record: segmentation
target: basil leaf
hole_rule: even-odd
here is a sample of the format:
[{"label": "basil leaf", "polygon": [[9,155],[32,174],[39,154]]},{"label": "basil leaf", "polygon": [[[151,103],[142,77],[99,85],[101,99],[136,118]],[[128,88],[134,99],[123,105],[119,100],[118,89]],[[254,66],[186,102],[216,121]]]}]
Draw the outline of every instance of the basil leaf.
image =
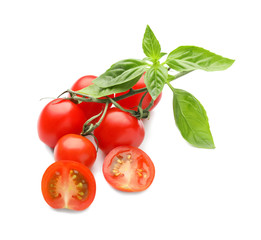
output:
[{"label": "basil leaf", "polygon": [[93,80],[93,83],[102,88],[112,87],[113,86],[122,84],[126,82],[131,81],[137,78],[139,79],[142,75],[147,67],[147,63],[141,60],[135,59],[127,59],[118,62],[114,64],[104,73],[97,78]]},{"label": "basil leaf", "polygon": [[199,47],[193,46],[181,46],[176,49],[169,54],[167,58],[166,63],[169,67],[177,71],[189,71],[199,69],[207,71],[219,71],[224,70],[230,67],[234,62],[234,60],[226,58]]},{"label": "basil leaf", "polygon": [[168,81],[169,82],[176,79],[176,77],[172,75],[168,74],[167,82]]},{"label": "basil leaf", "polygon": [[153,64],[151,68],[147,71],[144,77],[144,80],[147,88],[150,94],[154,101],[157,98],[162,91],[165,84],[167,80],[168,76],[168,72],[166,68],[158,63],[154,64]]},{"label": "basil leaf", "polygon": [[142,46],[144,51],[145,55],[155,60],[157,60],[162,56],[161,53],[161,47],[158,40],[157,39],[154,34],[150,27],[147,25],[144,35],[143,40]]},{"label": "basil leaf", "polygon": [[206,112],[204,108],[198,100],[191,94],[183,90],[179,89],[174,89],[173,108],[175,121],[177,126],[182,134],[183,138],[196,147],[203,148],[211,149],[215,147],[211,133]]},{"label": "basil leaf", "polygon": [[166,55],[168,54],[164,52],[161,52],[160,54],[160,58],[161,58]]},{"label": "basil leaf", "polygon": [[119,85],[113,86],[112,87],[102,88],[94,84],[91,85],[76,92],[78,93],[87,95],[93,97],[98,98],[106,96],[111,94],[116,93],[124,92],[128,90],[136,84],[139,79],[138,77],[137,79],[133,79],[133,80]]},{"label": "basil leaf", "polygon": [[[144,60],[142,61],[147,61],[154,62],[154,59],[150,57],[146,57],[142,59]],[[161,52],[158,60],[162,58],[163,56],[167,55],[167,53]]]}]

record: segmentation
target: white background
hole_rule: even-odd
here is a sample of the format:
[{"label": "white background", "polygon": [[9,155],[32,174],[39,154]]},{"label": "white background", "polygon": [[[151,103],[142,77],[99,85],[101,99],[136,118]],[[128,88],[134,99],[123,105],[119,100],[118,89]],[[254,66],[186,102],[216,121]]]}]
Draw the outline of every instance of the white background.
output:
[{"label": "white background", "polygon": [[[1,236],[7,234],[3,239],[134,239],[221,240],[261,239],[261,210],[260,97],[260,24],[261,20],[259,2],[254,0],[184,1],[112,1],[13,1],[0,2],[0,52],[1,106],[1,147],[0,200]],[[237,60],[231,68],[222,72],[210,72],[196,71],[173,82],[174,87],[185,89],[193,94],[206,109],[215,143],[216,150],[198,149],[186,144],[175,125],[172,112],[172,93],[168,87],[164,88],[162,100],[146,124],[146,137],[141,147],[153,160],[156,170],[154,182],[149,189],[141,193],[122,193],[111,188],[104,179],[101,169],[103,157],[101,153],[92,169],[97,183],[97,191],[95,201],[87,210],[80,212],[52,209],[45,202],[42,196],[40,187],[42,175],[47,167],[54,161],[52,152],[37,138],[37,119],[42,108],[49,100],[39,100],[44,97],[55,97],[68,88],[81,76],[89,74],[98,75],[104,72],[113,62],[127,58],[144,58],[141,45],[144,31],[148,23],[151,27],[162,46],[162,51],[169,52],[181,45],[194,45],[203,47],[216,53]]]}]

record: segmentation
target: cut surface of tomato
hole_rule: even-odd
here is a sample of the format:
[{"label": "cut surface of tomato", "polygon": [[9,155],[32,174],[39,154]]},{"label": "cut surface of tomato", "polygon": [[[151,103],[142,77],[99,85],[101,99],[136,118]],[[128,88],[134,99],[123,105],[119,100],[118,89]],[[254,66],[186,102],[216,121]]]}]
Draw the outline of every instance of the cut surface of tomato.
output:
[{"label": "cut surface of tomato", "polygon": [[75,210],[81,210],[85,209],[90,206],[94,199],[96,191],[96,185],[94,177],[90,170],[87,167],[80,163],[66,160],[67,161],[59,161],[52,164],[47,168],[42,178],[42,193],[45,200],[52,208],[65,208]]},{"label": "cut surface of tomato", "polygon": [[153,181],[155,174],[155,168],[153,163],[150,158],[145,152],[140,149],[136,147],[126,146],[121,146],[113,149],[105,158],[103,165],[103,173],[106,180],[111,186],[117,189],[122,191],[133,192],[143,191],[149,187]]}]

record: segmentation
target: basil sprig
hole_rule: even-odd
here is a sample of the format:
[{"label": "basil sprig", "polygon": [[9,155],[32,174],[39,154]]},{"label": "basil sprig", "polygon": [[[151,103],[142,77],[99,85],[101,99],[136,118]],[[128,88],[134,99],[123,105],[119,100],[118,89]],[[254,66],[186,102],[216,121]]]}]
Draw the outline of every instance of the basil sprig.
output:
[{"label": "basil sprig", "polygon": [[[170,87],[173,93],[173,111],[176,124],[184,139],[194,146],[201,148],[215,148],[213,138],[211,133],[207,115],[205,110],[201,103],[191,94],[184,90],[174,88],[170,82],[194,70],[215,71],[225,70],[233,64],[234,60],[220,56],[203,48],[194,46],[181,46],[172,51],[168,54],[161,51],[161,46],[158,40],[149,26],[147,26],[144,35],[142,45],[143,51],[146,56],[143,60],[135,59],[126,59],[115,63],[105,72],[93,81],[93,85],[78,91],[80,94],[84,94],[93,97],[98,98],[112,94],[126,91],[133,87],[145,72],[144,80],[149,93],[154,100],[159,96],[166,84]],[[178,72],[175,76],[167,73],[170,68]],[[167,54],[166,60],[160,63],[160,59]]]}]

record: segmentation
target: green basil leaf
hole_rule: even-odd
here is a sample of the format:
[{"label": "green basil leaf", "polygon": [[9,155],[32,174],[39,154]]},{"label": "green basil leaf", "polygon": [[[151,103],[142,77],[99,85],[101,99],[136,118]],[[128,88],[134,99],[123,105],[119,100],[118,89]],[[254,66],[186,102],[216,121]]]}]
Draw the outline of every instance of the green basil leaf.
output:
[{"label": "green basil leaf", "polygon": [[168,77],[168,72],[166,68],[158,63],[157,64],[153,64],[151,68],[147,71],[144,77],[144,80],[147,88],[152,98],[155,100],[159,95],[161,93],[166,82]]},{"label": "green basil leaf", "polygon": [[161,56],[161,47],[158,40],[157,39],[154,34],[150,27],[147,25],[144,35],[143,40],[142,46],[144,51],[145,55],[155,60],[158,60]]},{"label": "green basil leaf", "polygon": [[[142,61],[147,61],[154,62],[154,59],[150,57],[146,57],[142,59],[144,60]],[[158,60],[162,58],[163,56],[167,55],[167,53],[161,52]]]},{"label": "green basil leaf", "polygon": [[176,77],[172,75],[168,74],[167,82],[168,81],[169,82],[175,79],[176,79]]},{"label": "green basil leaf", "polygon": [[138,77],[137,79],[133,79],[133,80],[119,85],[111,86],[113,87],[102,88],[94,84],[91,85],[76,92],[78,93],[87,95],[93,97],[98,98],[106,96],[111,94],[116,93],[124,92],[128,90],[136,84],[139,79]]},{"label": "green basil leaf", "polygon": [[189,71],[199,69],[207,71],[219,71],[224,70],[230,67],[234,62],[234,60],[227,58],[225,58],[221,56],[199,47],[193,46],[181,46],[176,49],[169,54],[167,58],[166,63],[169,67],[177,71]]},{"label": "green basil leaf", "polygon": [[175,121],[177,126],[182,134],[183,138],[196,147],[203,148],[211,149],[215,147],[211,133],[206,112],[204,108],[198,100],[191,94],[183,90],[179,89],[174,89],[173,108]]},{"label": "green basil leaf", "polygon": [[168,54],[164,52],[161,52],[160,54],[160,58],[161,58],[166,55]]},{"label": "green basil leaf", "polygon": [[137,78],[140,78],[145,71],[147,67],[147,63],[141,60],[135,59],[127,59],[118,62],[114,64],[104,73],[97,78],[93,80],[93,83],[102,88],[112,87],[113,86],[122,84],[126,82],[131,81]]}]

